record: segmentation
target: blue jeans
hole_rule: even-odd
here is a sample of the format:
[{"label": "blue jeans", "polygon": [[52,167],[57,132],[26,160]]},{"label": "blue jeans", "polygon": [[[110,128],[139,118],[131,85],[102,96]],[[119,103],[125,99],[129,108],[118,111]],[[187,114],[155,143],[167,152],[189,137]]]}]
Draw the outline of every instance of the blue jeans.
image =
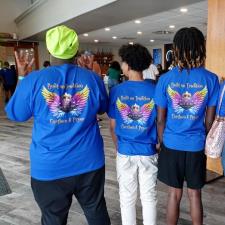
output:
[{"label": "blue jeans", "polygon": [[222,155],[222,164],[224,172],[224,176],[225,174],[225,142],[224,145]]}]

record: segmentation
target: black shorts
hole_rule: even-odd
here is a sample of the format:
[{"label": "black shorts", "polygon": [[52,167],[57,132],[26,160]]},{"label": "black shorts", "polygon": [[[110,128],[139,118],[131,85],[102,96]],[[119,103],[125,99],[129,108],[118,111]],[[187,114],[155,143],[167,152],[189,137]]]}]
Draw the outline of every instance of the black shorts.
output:
[{"label": "black shorts", "polygon": [[187,187],[193,189],[200,189],[204,186],[206,178],[206,157],[203,151],[193,152],[174,150],[168,148],[163,145],[160,154],[159,152],[158,167],[158,179],[164,183],[171,187],[178,188],[183,188],[184,181],[188,182],[187,183]]}]

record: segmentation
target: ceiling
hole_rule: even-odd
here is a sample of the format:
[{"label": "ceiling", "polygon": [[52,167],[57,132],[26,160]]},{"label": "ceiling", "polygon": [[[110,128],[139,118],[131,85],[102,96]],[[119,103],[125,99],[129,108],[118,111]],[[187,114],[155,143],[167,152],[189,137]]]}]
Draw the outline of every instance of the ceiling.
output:
[{"label": "ceiling", "polygon": [[[75,18],[64,23],[66,25],[76,30],[79,35],[80,41],[82,43],[94,43],[95,38],[99,40],[98,44],[119,45],[132,41],[141,43],[147,45],[153,45],[171,42],[172,38],[174,34],[168,35],[159,35],[153,34],[153,32],[163,30],[171,30],[174,32],[181,27],[186,26],[195,26],[201,29],[206,34],[207,12],[207,1],[197,0],[172,0],[168,1],[162,0],[118,0],[118,1]],[[44,39],[46,30],[31,37],[30,39],[39,41]],[[178,10],[182,7],[188,7],[188,13],[182,13]],[[143,22],[140,24],[135,24],[134,20],[139,19]],[[103,29],[110,26],[111,30],[107,32]],[[175,25],[175,29],[169,29],[169,25]],[[84,37],[82,33],[88,33],[89,37]],[[137,35],[137,31],[142,31],[142,35]],[[150,39],[155,39],[154,43],[149,42]],[[112,39],[112,36],[117,36],[117,39]],[[129,38],[124,40],[123,38]]]},{"label": "ceiling", "polygon": [[[188,26],[188,27],[193,26],[198,27],[205,35],[207,32],[207,1],[204,1],[187,6],[188,12],[184,13],[180,12],[180,8],[170,10],[141,18],[134,17],[131,21],[112,26],[110,27],[110,31],[105,31],[104,28],[93,31],[88,33],[88,37],[83,36],[83,34],[79,35],[80,43],[94,43],[95,39],[99,40],[99,43],[114,45],[120,45],[129,42],[129,41],[141,43],[145,45],[155,45],[167,43],[171,42],[173,38],[175,32],[180,28]],[[172,34],[154,34],[158,31],[167,31]],[[135,24],[134,21],[136,19],[142,20],[140,24]],[[172,29],[168,27],[173,24],[176,27]],[[137,34],[138,30],[142,32],[142,35]],[[117,39],[112,39],[113,35],[117,37]],[[154,40],[154,42],[150,42],[150,40]]]}]

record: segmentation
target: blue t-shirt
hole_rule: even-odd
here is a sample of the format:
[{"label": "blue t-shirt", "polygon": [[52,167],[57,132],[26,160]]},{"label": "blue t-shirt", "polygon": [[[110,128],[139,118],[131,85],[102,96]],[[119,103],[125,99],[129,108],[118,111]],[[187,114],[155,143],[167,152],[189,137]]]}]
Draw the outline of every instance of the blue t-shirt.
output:
[{"label": "blue t-shirt", "polygon": [[17,121],[26,121],[33,116],[34,120],[30,150],[31,166],[31,176],[36,179],[41,180],[52,180],[81,174],[101,168],[104,164],[104,158],[103,143],[96,117],[97,113],[102,113],[106,111],[108,107],[108,97],[103,82],[98,75],[90,71],[71,64],[65,64],[58,66],[52,66],[39,71],[33,72],[20,82],[15,93],[8,104],[6,108],[7,115],[9,119]]},{"label": "blue t-shirt", "polygon": [[15,71],[11,70],[13,69],[7,68],[2,68],[4,69],[0,70],[0,76],[2,76],[5,82],[5,85],[10,85],[12,86],[16,84],[17,80]]},{"label": "blue t-shirt", "polygon": [[181,73],[177,68],[175,68],[164,75],[160,78],[156,88],[155,99],[156,106],[167,109],[167,115],[165,128],[163,138],[164,145],[169,148],[177,150],[190,151],[200,151],[204,149],[206,136],[204,120],[207,107],[216,106],[219,92],[219,84],[217,76],[214,74],[201,67],[192,69],[188,72],[185,68]]},{"label": "blue t-shirt", "polygon": [[110,102],[109,109],[108,113],[109,117],[116,120],[116,125],[115,132],[117,136],[118,142],[118,153],[126,155],[142,155],[147,156],[155,154],[156,150],[155,146],[157,141],[156,126],[155,120],[156,118],[156,113],[154,101],[153,99],[155,90],[155,85],[145,81],[127,81],[123,83],[114,87],[111,91],[110,96]]},{"label": "blue t-shirt", "polygon": [[225,92],[222,99],[220,111],[219,110],[220,97],[222,94],[222,92],[225,87],[225,80],[222,84],[221,82],[220,91],[217,110],[217,115],[221,117],[225,117]]}]

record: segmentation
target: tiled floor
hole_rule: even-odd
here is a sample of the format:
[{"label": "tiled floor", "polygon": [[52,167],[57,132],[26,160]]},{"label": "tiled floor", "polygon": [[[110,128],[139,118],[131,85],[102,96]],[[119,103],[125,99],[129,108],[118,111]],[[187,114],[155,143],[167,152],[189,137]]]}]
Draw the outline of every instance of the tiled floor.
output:
[{"label": "tiled floor", "polygon": [[[32,122],[16,124],[7,120],[2,112],[0,118],[0,166],[4,173],[8,181],[13,192],[12,194],[0,197],[0,225],[36,225],[40,224],[40,212],[33,198],[30,186],[29,165],[29,146],[31,134],[31,130]],[[105,141],[106,163],[106,181],[105,190],[107,203],[112,223],[112,225],[121,225],[118,190],[118,185],[116,180],[115,161],[115,155],[112,141],[109,134],[107,120],[105,119],[100,123],[104,126],[101,129]],[[205,186],[203,190],[204,212],[204,225],[225,225],[225,177],[213,183]],[[165,211],[167,194],[166,193],[166,187],[160,183],[158,185],[158,225],[165,225]],[[83,225],[87,224],[78,203],[74,200],[69,216],[68,225]],[[185,192],[181,207],[181,218],[179,224],[182,225],[190,225],[189,207]],[[138,224],[141,224],[141,213],[140,200],[137,203],[137,208]]]}]

